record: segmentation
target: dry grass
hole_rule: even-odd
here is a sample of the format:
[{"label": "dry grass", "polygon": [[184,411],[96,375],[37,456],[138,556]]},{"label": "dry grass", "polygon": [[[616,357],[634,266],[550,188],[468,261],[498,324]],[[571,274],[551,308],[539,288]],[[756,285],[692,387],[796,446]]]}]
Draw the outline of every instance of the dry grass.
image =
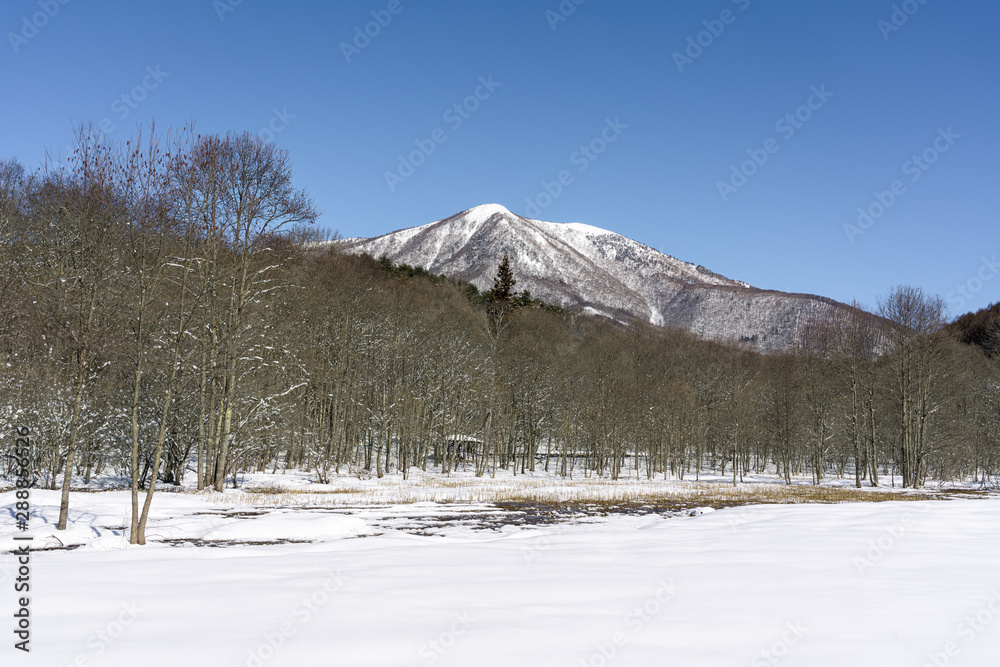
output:
[{"label": "dry grass", "polygon": [[267,506],[342,506],[379,506],[425,502],[450,503],[482,503],[505,506],[574,508],[579,507],[682,509],[697,507],[718,508],[760,504],[837,503],[922,500],[991,495],[987,492],[922,491],[809,485],[805,484],[752,483],[735,486],[719,482],[695,482],[589,479],[570,480],[519,478],[506,479],[428,477],[418,480],[384,479],[314,490],[303,488],[262,487],[209,495],[214,500],[242,505]]},{"label": "dry grass", "polygon": [[265,486],[253,487],[247,491],[252,493],[267,494],[283,494],[320,495],[343,494],[358,493],[358,488],[343,487],[339,488],[314,490],[305,488],[297,489],[273,485],[271,486]]},{"label": "dry grass", "polygon": [[797,485],[761,484],[734,486],[716,483],[691,483],[666,489],[644,488],[628,488],[598,489],[596,494],[590,489],[582,489],[556,499],[543,492],[516,491],[509,494],[501,494],[496,502],[526,504],[549,504],[555,501],[560,503],[583,504],[587,503],[663,507],[669,508],[708,507],[718,508],[757,504],[879,502],[897,500],[927,500],[929,495],[864,489]]}]

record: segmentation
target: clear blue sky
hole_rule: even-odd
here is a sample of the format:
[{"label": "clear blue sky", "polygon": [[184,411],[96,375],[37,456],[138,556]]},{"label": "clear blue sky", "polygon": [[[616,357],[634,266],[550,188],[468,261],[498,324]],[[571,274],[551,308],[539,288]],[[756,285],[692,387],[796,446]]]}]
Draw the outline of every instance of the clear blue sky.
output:
[{"label": "clear blue sky", "polygon": [[[442,0],[339,0],[332,2],[237,0],[112,1],[6,0],[0,5],[0,74],[5,94],[0,110],[0,153],[37,166],[47,149],[58,153],[69,143],[73,122],[106,120],[113,137],[123,139],[154,117],[161,129],[194,119],[201,133],[278,128],[272,140],[290,151],[300,181],[324,212],[320,224],[345,236],[371,236],[440,219],[477,204],[497,202],[517,213],[559,222],[580,221],[609,229],[756,286],[868,302],[900,282],[914,284],[947,298],[953,315],[1000,301],[998,210],[1000,149],[1000,4],[989,0],[900,2],[894,25],[892,0],[820,2],[745,0],[583,0],[537,0],[481,2]],[[850,243],[844,225],[857,223],[859,206],[880,212],[875,191],[892,193],[894,180],[899,196]],[[723,200],[718,184],[751,155],[768,160]],[[435,150],[391,189],[385,173],[399,170],[399,156],[418,150],[417,141]],[[542,186],[565,171],[561,194],[548,200]],[[906,164],[927,149],[934,164]],[[355,37],[374,19],[369,42]],[[807,121],[775,124],[795,112]],[[699,36],[703,46],[678,59]],[[832,98],[809,97],[824,85]]]}]

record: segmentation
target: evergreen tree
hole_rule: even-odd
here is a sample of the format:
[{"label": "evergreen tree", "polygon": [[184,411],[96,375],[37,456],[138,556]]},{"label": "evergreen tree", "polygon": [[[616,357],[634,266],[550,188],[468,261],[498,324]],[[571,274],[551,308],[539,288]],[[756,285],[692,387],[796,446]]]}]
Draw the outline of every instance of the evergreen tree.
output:
[{"label": "evergreen tree", "polygon": [[502,332],[508,326],[510,314],[518,306],[514,301],[514,296],[513,288],[516,283],[510,264],[509,257],[505,254],[500,263],[494,281],[494,287],[487,294],[488,331],[493,344],[496,345]]},{"label": "evergreen tree", "polygon": [[494,286],[491,295],[491,301],[497,301],[510,303],[514,294],[513,289],[517,282],[510,267],[509,257],[505,253],[498,267],[497,273],[494,279]]}]

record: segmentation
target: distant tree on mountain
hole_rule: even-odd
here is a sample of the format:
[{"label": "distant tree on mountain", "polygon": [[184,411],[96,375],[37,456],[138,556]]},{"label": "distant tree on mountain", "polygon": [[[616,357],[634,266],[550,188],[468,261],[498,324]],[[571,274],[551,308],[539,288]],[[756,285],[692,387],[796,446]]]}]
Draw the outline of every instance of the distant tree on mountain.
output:
[{"label": "distant tree on mountain", "polygon": [[512,297],[512,302],[516,308],[522,308],[541,307],[545,305],[540,301],[533,298],[529,290],[526,289]]},{"label": "distant tree on mountain", "polygon": [[514,296],[513,288],[517,282],[513,275],[513,272],[510,266],[509,256],[505,254],[500,263],[494,281],[494,286],[490,294],[490,300],[495,302],[499,301],[511,303]]},{"label": "distant tree on mountain", "polygon": [[505,254],[498,266],[497,272],[494,278],[494,287],[486,293],[487,309],[487,328],[490,339],[495,347],[501,334],[509,323],[511,313],[518,308],[513,290],[517,282],[511,269],[509,257]]}]

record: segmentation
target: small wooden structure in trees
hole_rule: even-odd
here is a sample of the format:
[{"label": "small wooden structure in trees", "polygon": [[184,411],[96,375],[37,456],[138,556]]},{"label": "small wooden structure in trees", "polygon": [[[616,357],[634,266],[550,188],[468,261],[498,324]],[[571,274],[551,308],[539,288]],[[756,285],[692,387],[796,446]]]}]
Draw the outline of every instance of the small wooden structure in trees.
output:
[{"label": "small wooden structure in trees", "polygon": [[464,460],[467,455],[474,451],[475,447],[481,445],[482,441],[472,436],[460,434],[446,435],[444,439],[447,446],[448,455],[451,460]]}]

